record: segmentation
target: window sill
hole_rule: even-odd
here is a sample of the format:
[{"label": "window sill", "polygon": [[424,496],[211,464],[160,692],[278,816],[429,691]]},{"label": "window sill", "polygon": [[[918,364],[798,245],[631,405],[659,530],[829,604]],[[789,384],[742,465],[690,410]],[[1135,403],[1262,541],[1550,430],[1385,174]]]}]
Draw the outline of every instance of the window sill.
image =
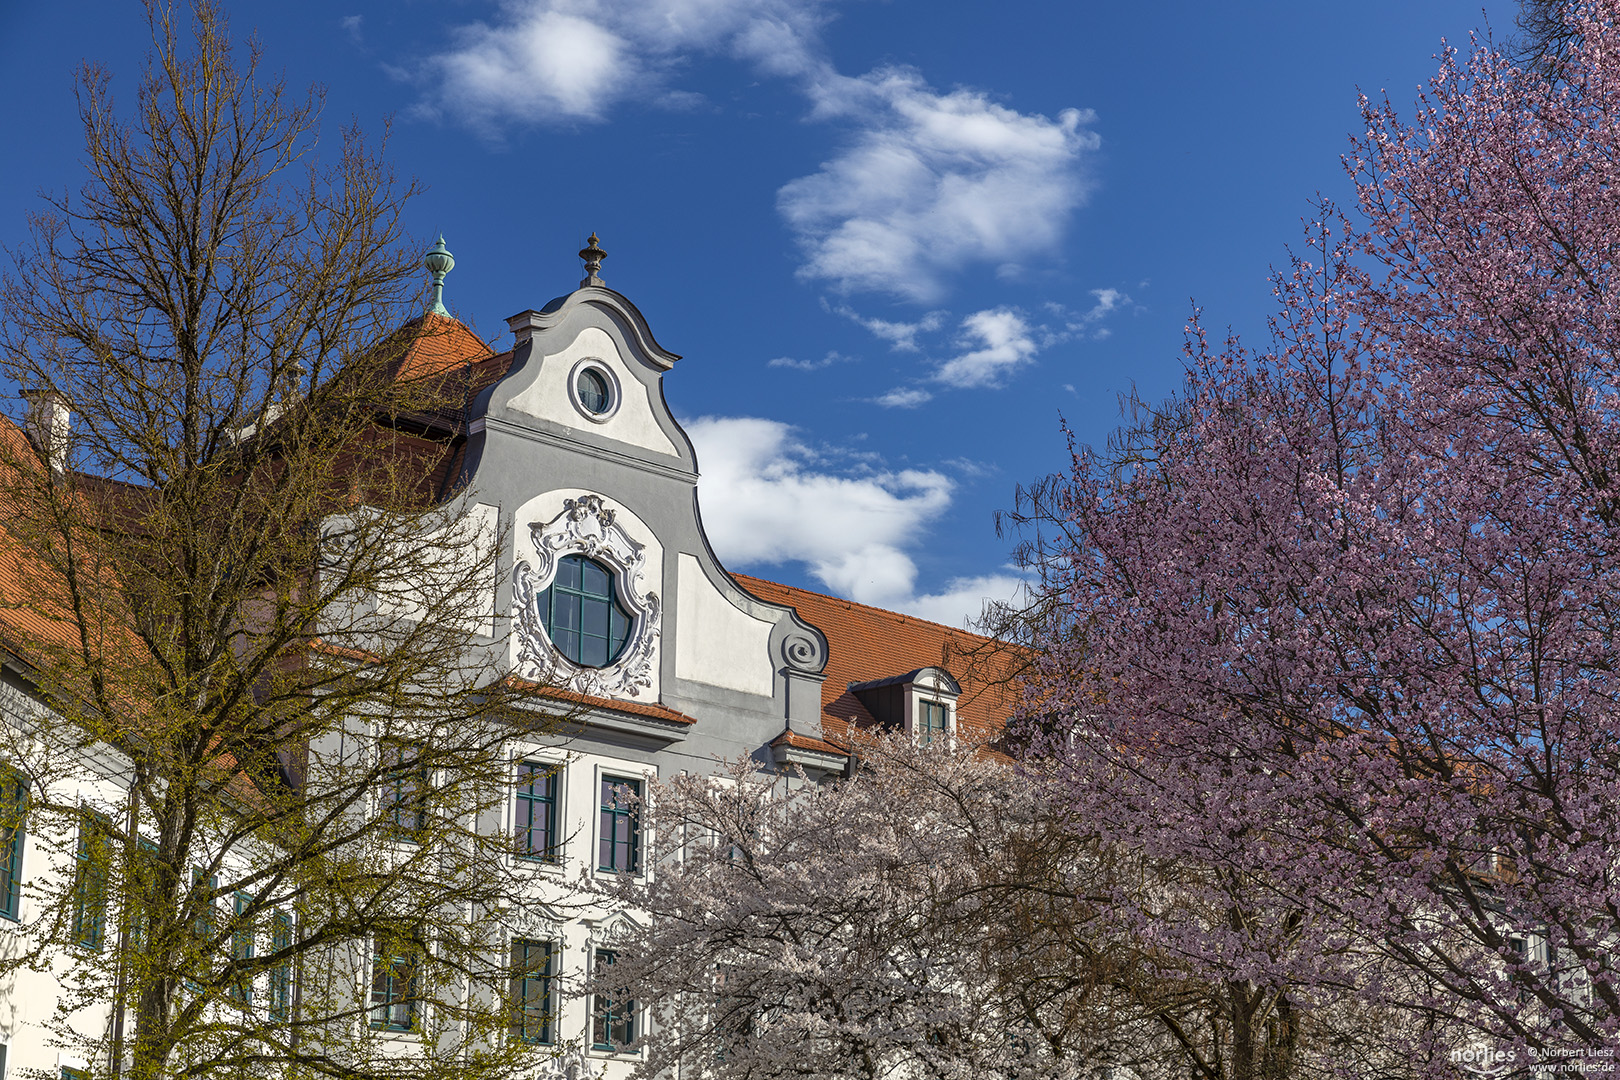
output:
[{"label": "window sill", "polygon": [[594,1044],[589,1047],[589,1053],[594,1056],[604,1057],[623,1060],[638,1060],[641,1056],[640,1051]]}]

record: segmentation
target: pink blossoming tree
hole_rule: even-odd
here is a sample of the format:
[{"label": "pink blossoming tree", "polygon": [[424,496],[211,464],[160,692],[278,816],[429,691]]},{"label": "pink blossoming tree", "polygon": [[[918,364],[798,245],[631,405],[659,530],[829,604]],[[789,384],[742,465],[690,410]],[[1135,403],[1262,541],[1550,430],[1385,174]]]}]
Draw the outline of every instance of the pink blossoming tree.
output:
[{"label": "pink blossoming tree", "polygon": [[1190,916],[1167,910],[1138,921],[1144,939],[1272,1002],[1256,1037],[1256,1076],[1277,1040],[1280,1012],[1363,1005],[1401,1011],[1387,1038],[1419,1069],[1456,1075],[1455,1050],[1486,1045],[1527,1071],[1538,1052],[1611,1053],[1620,1031],[1620,7],[1611,0],[1580,6],[1556,79],[1542,66],[1521,70],[1487,45],[1447,55],[1409,122],[1386,104],[1363,101],[1367,129],[1346,160],[1359,196],[1355,213],[1324,208],[1303,256],[1276,280],[1281,307],[1265,352],[1190,330],[1186,393],[1125,429],[1106,452],[1075,451],[1069,471],[1026,492],[1017,513],[1048,604],[1061,611],[1026,706],[1026,722],[1060,738],[1071,808],[1116,843],[1200,870],[1183,883]]},{"label": "pink blossoming tree", "polygon": [[[852,780],[814,785],[758,772],[756,762],[741,761],[722,777],[679,776],[650,792],[656,869],[646,880],[608,883],[604,899],[635,914],[610,936],[617,960],[587,992],[637,1002],[651,1021],[637,1075],[733,1078],[1055,1078],[1091,1076],[1114,1064],[1145,1072],[1175,1056],[1149,1001],[1147,968],[1107,906],[1119,870],[1042,798],[1040,781],[970,747],[915,747],[904,736],[868,742],[861,771]],[[1195,1030],[1196,1000],[1164,1005]]]}]

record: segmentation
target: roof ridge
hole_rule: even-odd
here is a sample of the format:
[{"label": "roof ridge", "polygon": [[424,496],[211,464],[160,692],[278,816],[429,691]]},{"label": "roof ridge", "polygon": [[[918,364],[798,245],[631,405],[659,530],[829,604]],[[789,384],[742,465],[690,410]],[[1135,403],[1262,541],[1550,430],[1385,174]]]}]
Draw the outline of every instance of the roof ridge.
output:
[{"label": "roof ridge", "polygon": [[941,629],[951,633],[971,636],[987,642],[993,642],[997,639],[966,629],[904,613],[820,592],[730,570],[733,577],[745,581],[757,582],[769,586],[814,596],[848,608],[868,611],[903,621]]}]

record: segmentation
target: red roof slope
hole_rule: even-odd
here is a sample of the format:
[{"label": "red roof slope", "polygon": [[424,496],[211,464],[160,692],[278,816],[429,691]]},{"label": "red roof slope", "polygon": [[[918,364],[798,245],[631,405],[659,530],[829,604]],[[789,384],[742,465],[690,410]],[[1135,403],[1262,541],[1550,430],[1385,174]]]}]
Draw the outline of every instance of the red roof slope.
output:
[{"label": "red roof slope", "polygon": [[761,599],[794,608],[802,618],[822,631],[828,641],[828,658],[822,692],[823,733],[834,742],[844,742],[850,726],[872,726],[876,720],[847,686],[907,673],[929,665],[947,670],[963,689],[957,704],[957,721],[964,733],[992,737],[1004,727],[1018,697],[1010,675],[1022,665],[1016,648],[973,633],[918,618],[745,575],[733,574],[740,586]]},{"label": "red roof slope", "polygon": [[492,353],[484,341],[457,319],[430,312],[407,324],[395,336],[403,336],[409,342],[399,362],[398,376],[403,379],[414,379],[446,374],[490,357]]}]

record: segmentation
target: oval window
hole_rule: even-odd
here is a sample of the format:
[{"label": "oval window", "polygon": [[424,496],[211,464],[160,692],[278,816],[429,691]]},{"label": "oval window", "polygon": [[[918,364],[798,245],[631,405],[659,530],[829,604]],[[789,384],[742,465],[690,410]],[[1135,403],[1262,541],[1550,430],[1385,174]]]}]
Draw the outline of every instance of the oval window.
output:
[{"label": "oval window", "polygon": [[589,368],[585,368],[579,372],[576,382],[576,391],[580,403],[585,410],[595,415],[601,415],[607,412],[611,404],[611,398],[609,384],[602,372]]},{"label": "oval window", "polygon": [[577,665],[585,667],[602,667],[614,662],[623,651],[628,639],[631,617],[617,598],[613,570],[594,560],[578,554],[561,558],[554,581],[540,596],[540,609],[543,625],[559,653]]}]

